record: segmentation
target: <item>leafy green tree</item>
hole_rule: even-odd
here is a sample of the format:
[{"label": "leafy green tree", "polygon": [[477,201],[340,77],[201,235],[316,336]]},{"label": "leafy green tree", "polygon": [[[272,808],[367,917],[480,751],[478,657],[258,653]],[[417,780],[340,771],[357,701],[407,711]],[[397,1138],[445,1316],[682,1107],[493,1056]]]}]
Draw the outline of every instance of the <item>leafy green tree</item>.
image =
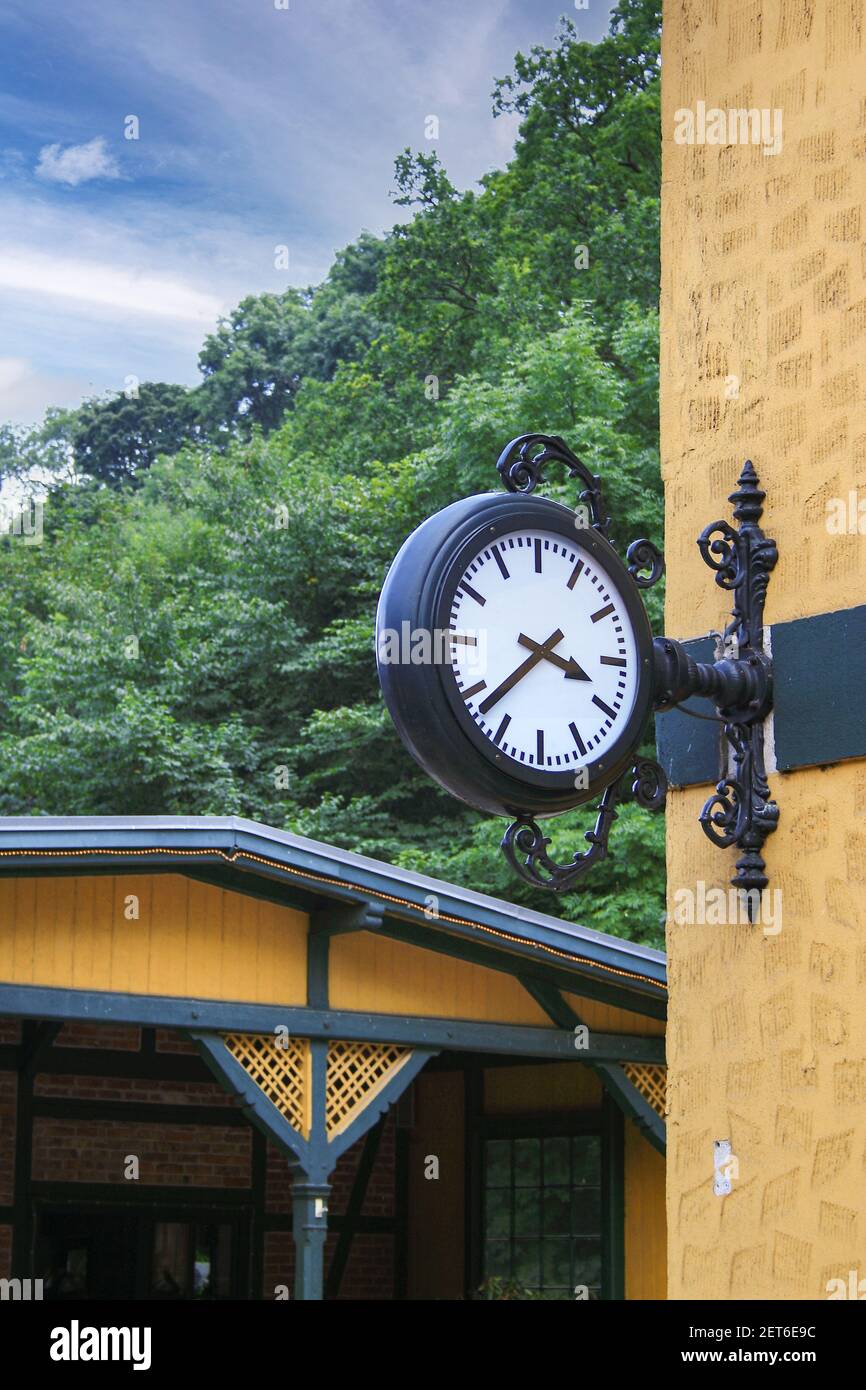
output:
[{"label": "leafy green tree", "polygon": [[71,434],[71,444],[77,470],[112,487],[137,481],[158,455],[175,453],[185,442],[195,437],[196,429],[190,391],[185,387],[164,383],[144,382],[129,392],[107,399],[96,399],[86,402],[73,416]]},{"label": "leafy green tree", "polygon": [[258,426],[266,433],[277,427],[293,403],[304,379],[331,380],[340,362],[358,359],[380,330],[381,324],[370,306],[385,255],[384,243],[364,231],[356,242],[339,252],[324,284],[313,290],[288,289],[281,294],[269,293],[247,296],[206,340],[198,360],[204,380],[196,393],[199,418],[210,436]]},{"label": "leafy green tree", "polygon": [[[20,488],[37,474],[49,485],[42,545],[0,539],[0,809],[1,813],[228,813],[248,815],[654,945],[660,944],[664,888],[663,819],[623,803],[609,859],[594,871],[585,892],[557,900],[516,880],[498,851],[503,825],[461,807],[430,781],[406,753],[384,709],[375,674],[373,616],[387,567],[407,534],[425,517],[463,495],[496,487],[494,461],[506,440],[531,429],[562,435],[603,481],[620,549],[641,533],[661,540],[662,500],[658,455],[658,7],[654,0],[623,0],[613,11],[611,34],[597,45],[582,44],[568,23],[496,85],[495,108],[522,118],[512,160],[470,193],[457,190],[434,155],[403,152],[396,164],[397,203],[412,215],[383,239],[361,232],[315,289],[248,296],[203,344],[201,385],[192,391],[149,383],[138,402],[90,402],[78,412],[53,412],[38,431],[0,430],[0,471]],[[548,823],[554,856],[569,859],[594,817],[590,807]],[[552,474],[546,491],[573,503],[573,485]],[[660,594],[650,592],[651,617],[660,618]]]}]

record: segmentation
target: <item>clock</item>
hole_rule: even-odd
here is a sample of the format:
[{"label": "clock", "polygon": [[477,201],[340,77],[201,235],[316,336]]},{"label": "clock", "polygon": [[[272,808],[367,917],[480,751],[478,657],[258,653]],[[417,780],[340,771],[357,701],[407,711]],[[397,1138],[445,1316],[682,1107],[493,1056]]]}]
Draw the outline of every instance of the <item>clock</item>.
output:
[{"label": "clock", "polygon": [[653,702],[652,634],[635,578],[597,526],[581,523],[583,516],[549,499],[520,494],[488,493],[458,500],[421,524],[404,543],[386,577],[377,612],[377,663],[384,699],[402,740],[421,766],[443,787],[473,807],[499,816],[551,816],[590,800],[622,775],[639,746]]}]

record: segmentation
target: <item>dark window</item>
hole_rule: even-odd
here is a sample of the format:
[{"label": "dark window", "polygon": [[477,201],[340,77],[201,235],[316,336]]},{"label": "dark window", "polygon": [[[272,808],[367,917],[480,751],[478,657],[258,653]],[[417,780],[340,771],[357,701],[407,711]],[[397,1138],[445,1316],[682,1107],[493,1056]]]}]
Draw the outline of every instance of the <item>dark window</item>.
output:
[{"label": "dark window", "polygon": [[229,1223],[219,1224],[208,1222],[157,1222],[154,1227],[151,1284],[151,1295],[157,1297],[194,1299],[223,1298],[231,1296],[232,1252],[232,1227]]},{"label": "dark window", "polygon": [[216,1299],[244,1297],[248,1291],[242,1270],[248,1263],[248,1213],[203,1209],[195,1212],[169,1203],[159,1214],[107,1201],[97,1208],[83,1204],[38,1208],[37,1271],[46,1282],[46,1298],[128,1299]]},{"label": "dark window", "polygon": [[548,1299],[574,1299],[576,1286],[586,1286],[590,1298],[600,1298],[602,1272],[601,1209],[601,1138],[596,1134],[486,1138],[482,1144],[483,1184],[483,1255],[485,1280],[495,1278],[527,1288]]}]

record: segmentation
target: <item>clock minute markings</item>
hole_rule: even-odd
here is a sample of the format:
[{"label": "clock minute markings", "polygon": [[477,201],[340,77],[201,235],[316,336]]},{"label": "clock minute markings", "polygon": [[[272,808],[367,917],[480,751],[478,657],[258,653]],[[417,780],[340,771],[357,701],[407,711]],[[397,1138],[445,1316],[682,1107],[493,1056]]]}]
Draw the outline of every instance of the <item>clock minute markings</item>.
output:
[{"label": "clock minute markings", "polygon": [[587,750],[575,723],[571,721],[569,728],[581,756],[586,756]]},{"label": "clock minute markings", "polygon": [[511,721],[511,717],[506,714],[503,718],[493,739],[494,744],[498,746],[500,743]]},{"label": "clock minute markings", "polygon": [[591,615],[591,620],[594,624],[598,622],[609,615],[615,612],[614,604],[610,603]]},{"label": "clock minute markings", "polygon": [[498,566],[504,580],[510,579],[510,573],[505,563],[498,546],[494,544],[491,547],[491,552]]},{"label": "clock minute markings", "polygon": [[474,600],[481,606],[485,606],[486,599],[481,595],[470,585],[465,580],[461,580],[457,586],[458,590],[462,590],[466,595]]},{"label": "clock minute markings", "polygon": [[580,575],[584,568],[584,563],[582,560],[578,560],[573,569],[570,577],[567,583],[567,588],[572,591]]},{"label": "clock minute markings", "polygon": [[545,760],[544,745],[544,730],[540,728],[537,732],[537,761],[538,765],[543,765]]},{"label": "clock minute markings", "polygon": [[600,664],[616,667],[627,668],[627,661],[625,658],[602,655],[600,658]]},{"label": "clock minute markings", "polygon": [[593,695],[592,699],[594,704],[612,719],[617,718],[617,711],[612,708],[607,704],[597,695]]},{"label": "clock minute markings", "polygon": [[469,688],[461,691],[461,695],[464,701],[466,701],[478,693],[486,688],[486,682],[482,680],[478,682]]}]

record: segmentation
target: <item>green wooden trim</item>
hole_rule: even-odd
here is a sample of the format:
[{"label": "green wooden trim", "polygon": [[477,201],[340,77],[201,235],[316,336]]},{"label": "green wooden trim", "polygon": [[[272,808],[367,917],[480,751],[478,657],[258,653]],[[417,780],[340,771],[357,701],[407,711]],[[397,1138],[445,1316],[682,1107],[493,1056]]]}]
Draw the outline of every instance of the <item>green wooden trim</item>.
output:
[{"label": "green wooden trim", "polygon": [[34,1100],[34,1082],[42,1059],[63,1026],[59,1021],[45,1022],[26,1022],[23,1027],[16,1087],[16,1121],[14,1153],[12,1242],[11,1247],[11,1277],[25,1278],[32,1275],[33,1251],[33,1218],[31,1201]]},{"label": "green wooden trim", "polygon": [[415,1049],[410,1057],[374,1098],[356,1116],[348,1127],[328,1143],[327,1149],[333,1163],[354,1144],[399,1097],[416,1078],[434,1052],[424,1049]]},{"label": "green wooden trim", "polygon": [[[58,1047],[54,1044],[40,1060],[39,1076],[101,1076],[123,1079],[208,1082],[211,1078],[205,1065],[198,1056],[164,1053],[144,1054],[139,1051],[117,1051],[99,1048]],[[13,1044],[0,1045],[0,1070],[18,1071],[22,1060],[21,1048]]]},{"label": "green wooden trim", "polygon": [[307,937],[307,1003],[310,1008],[319,1009],[327,1009],[329,1004],[329,951],[330,939],[327,933],[311,929]]},{"label": "green wooden trim", "polygon": [[622,1301],[625,1297],[624,1210],[625,1202],[624,1137],[623,1113],[609,1093],[604,1094],[602,1106],[602,1298],[607,1301]]},{"label": "green wooden trim", "polygon": [[356,905],[335,905],[310,914],[310,924],[311,932],[322,933],[332,936],[361,931],[378,931],[383,923],[385,907],[382,903],[366,901]]},{"label": "green wooden trim", "polygon": [[338,1155],[331,1151],[327,1138],[326,1111],[327,1103],[327,1069],[328,1041],[323,1039],[312,1039],[310,1043],[311,1063],[311,1126],[307,1149],[308,1159],[304,1166],[305,1172],[311,1181],[324,1181],[333,1169]]},{"label": "green wooden trim", "polygon": [[32,1101],[32,1115],[39,1118],[72,1119],[88,1122],[137,1123],[233,1128],[244,1127],[246,1123],[244,1116],[235,1107],[226,1107],[150,1102],[138,1100],[98,1100],[77,1097],[37,1096]]},{"label": "green wooden trim", "polygon": [[[619,1064],[596,1060],[590,1048],[578,1054],[598,1075],[607,1092],[613,1096],[619,1106],[629,1117],[652,1146],[664,1155],[666,1151],[666,1122],[645,1099],[629,1079]],[[534,981],[524,978],[521,983],[557,1025],[572,1031],[582,1021],[559,993],[546,986],[538,986]],[[664,1065],[664,1053],[653,1065]],[[638,1060],[625,1057],[621,1060]]]},{"label": "green wooden trim", "polygon": [[135,1206],[156,1207],[160,1213],[185,1207],[203,1207],[214,1210],[242,1208],[249,1209],[252,1203],[251,1188],[171,1187],[158,1184],[145,1185],[133,1182],[122,1184],[51,1180],[31,1182],[31,1194],[33,1201],[57,1206],[66,1205],[73,1207]]},{"label": "green wooden trim", "polygon": [[333,1254],[325,1285],[325,1299],[337,1299],[365,1199],[371,1174],[376,1160],[385,1124],[386,1116],[382,1116],[368,1132],[357,1168],[336,1247]]},{"label": "green wooden trim", "polygon": [[408,1289],[409,1239],[409,1167],[410,1137],[408,1129],[397,1118],[394,1140],[395,1150],[393,1238],[393,1295],[395,1300],[402,1301],[407,1299]]},{"label": "green wooden trim", "polygon": [[288,1123],[277,1108],[264,1094],[229,1050],[221,1037],[191,1030],[191,1035],[199,1047],[205,1061],[219,1081],[243,1102],[242,1109],[250,1122],[258,1127],[294,1160],[304,1166],[309,1160],[309,1146],[302,1136]]},{"label": "green wooden trim", "polygon": [[662,1156],[666,1156],[666,1126],[664,1118],[648,1103],[619,1066],[600,1063],[597,1067],[606,1090],[610,1094],[624,1114],[628,1116],[647,1140]]},{"label": "green wooden trim", "polygon": [[250,1297],[254,1300],[261,1300],[263,1296],[265,1245],[265,1228],[267,1169],[267,1141],[265,1136],[257,1127],[252,1130],[251,1185],[253,1205],[250,1234],[249,1269],[249,1279]]},{"label": "green wooden trim", "polygon": [[483,1121],[484,1093],[484,1068],[472,1058],[465,1071],[463,1092],[464,1106],[464,1294],[466,1299],[472,1299],[480,1284],[482,1275],[482,1250],[481,1246],[483,1222],[481,1175],[481,1125]]},{"label": "green wooden trim", "polygon": [[[0,1016],[161,1026],[195,1032],[244,1032],[273,1033],[276,1027],[284,1024],[293,1036],[393,1043],[432,1051],[459,1050],[575,1060],[572,1024],[550,1028],[311,1008],[79,990],[70,990],[28,985],[0,985]],[[596,1033],[581,1060],[625,1060],[654,1062],[660,1059],[660,1039]],[[532,982],[533,988],[549,992],[553,987]]]}]

